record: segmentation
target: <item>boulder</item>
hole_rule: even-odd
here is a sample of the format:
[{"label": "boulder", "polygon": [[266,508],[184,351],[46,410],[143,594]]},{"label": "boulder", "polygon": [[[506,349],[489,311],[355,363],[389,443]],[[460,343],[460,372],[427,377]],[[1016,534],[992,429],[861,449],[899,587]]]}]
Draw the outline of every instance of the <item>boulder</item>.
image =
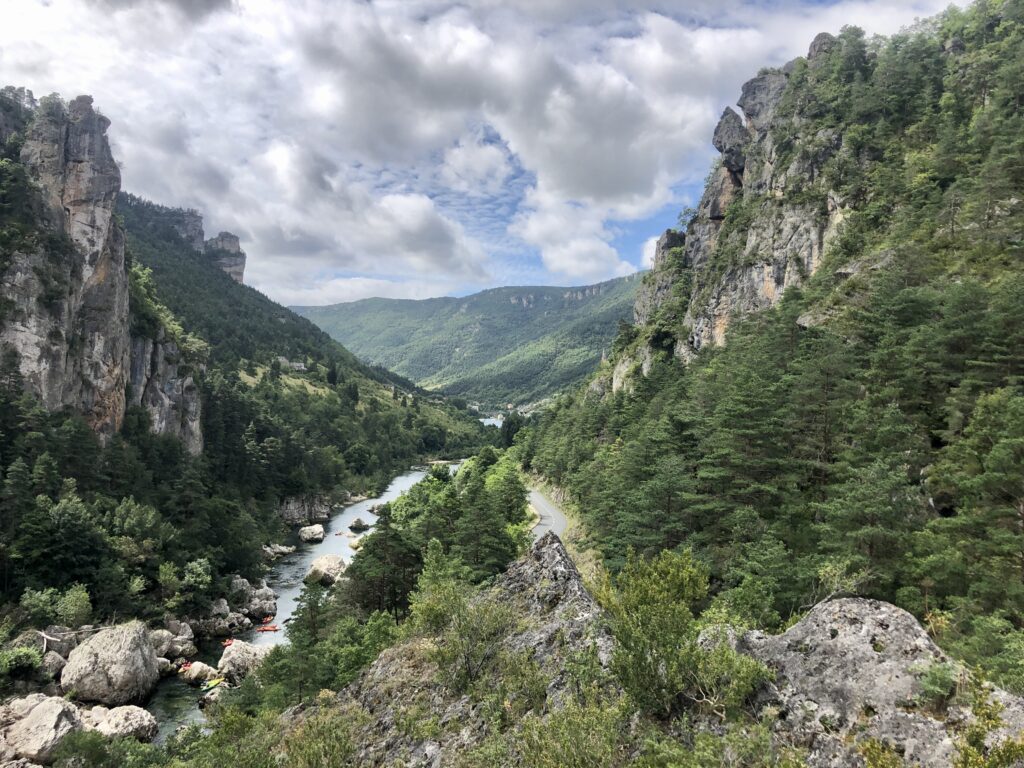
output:
[{"label": "boulder", "polygon": [[154,650],[155,654],[159,657],[167,657],[175,654],[171,654],[171,646],[175,639],[174,633],[166,629],[156,629],[149,632],[149,641]]},{"label": "boulder", "polygon": [[266,560],[272,561],[295,552],[296,547],[280,544],[269,544],[262,547],[263,554]]},{"label": "boulder", "polygon": [[322,524],[316,524],[300,528],[298,535],[300,540],[306,543],[318,543],[323,541],[325,537],[325,530]]},{"label": "boulder", "polygon": [[123,737],[131,737],[143,742],[152,741],[156,736],[159,728],[157,720],[151,713],[140,707],[128,705],[107,710],[101,707],[105,712],[104,717],[98,721],[95,727],[96,731],[110,738]]},{"label": "boulder", "polygon": [[256,669],[270,650],[270,646],[255,646],[246,642],[237,640],[225,649],[218,664],[217,672],[233,685],[237,685]]},{"label": "boulder", "polygon": [[46,763],[50,761],[63,738],[70,733],[82,729],[82,724],[77,707],[72,703],[59,697],[43,697],[43,701],[37,701],[22,718],[18,720],[5,731],[4,738],[8,746],[18,757],[32,761]]},{"label": "boulder", "polygon": [[193,641],[195,636],[192,628],[189,623],[172,617],[167,617],[165,620],[166,629],[172,633],[177,638],[183,641]]},{"label": "boulder", "polygon": [[73,692],[78,699],[115,706],[143,700],[151,693],[159,678],[157,656],[151,644],[148,631],[141,622],[136,621],[102,630],[82,643],[72,651],[61,674],[61,685],[65,691]]},{"label": "boulder", "polygon": [[66,659],[54,651],[47,651],[43,656],[40,668],[40,673],[48,680],[54,680],[59,679],[62,671],[67,663]]},{"label": "boulder", "polygon": [[191,685],[198,685],[213,679],[219,676],[218,670],[200,661],[195,661],[189,667],[181,669],[179,672],[180,677],[187,683]]},{"label": "boulder", "polygon": [[266,584],[264,580],[260,580],[255,586],[247,580],[237,575],[232,578],[229,594],[229,602],[233,609],[251,619],[261,619],[266,616],[276,614],[277,610],[276,595]]},{"label": "boulder", "polygon": [[249,618],[237,611],[232,610],[225,598],[219,598],[212,603],[209,612],[209,617],[191,620],[190,628],[198,635],[204,637],[226,637],[246,631],[252,628],[252,623]]},{"label": "boulder", "polygon": [[304,579],[306,584],[320,584],[324,586],[332,586],[344,573],[346,565],[342,557],[336,554],[328,554],[317,558],[313,561]]},{"label": "boulder", "polygon": [[174,672],[174,666],[170,660],[170,659],[163,657],[157,657],[157,663],[159,672],[162,677],[168,676]]}]

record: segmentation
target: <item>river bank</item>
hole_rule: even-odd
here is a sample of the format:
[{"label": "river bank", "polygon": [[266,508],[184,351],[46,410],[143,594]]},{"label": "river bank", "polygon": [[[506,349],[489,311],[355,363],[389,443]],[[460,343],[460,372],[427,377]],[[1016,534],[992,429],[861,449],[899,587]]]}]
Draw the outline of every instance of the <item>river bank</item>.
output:
[{"label": "river bank", "polygon": [[[314,560],[326,555],[340,555],[348,565],[356,552],[352,545],[355,536],[348,528],[359,518],[372,526],[378,520],[372,509],[379,505],[393,501],[427,475],[426,468],[414,468],[395,477],[378,497],[357,500],[345,507],[324,524],[325,534],[323,541],[316,543],[303,543],[294,530],[284,543],[296,547],[295,551],[275,561],[266,577],[266,583],[277,594],[277,610],[274,623],[282,627],[282,631],[261,633],[251,630],[238,634],[237,638],[258,646],[273,646],[288,641],[283,629],[295,610],[304,585],[304,578]],[[198,706],[199,692],[175,675],[162,680],[146,707],[159,721],[158,742],[164,741],[181,727],[204,721],[204,716]],[[561,538],[571,535],[576,523],[552,497],[558,494],[538,481],[531,484],[528,501],[537,514],[537,522],[532,531],[533,538],[537,539],[551,529]],[[222,649],[219,642],[211,641],[200,646],[200,660],[215,666]],[[452,464],[454,472],[461,462]]]},{"label": "river bank", "polygon": [[[256,646],[273,646],[287,641],[283,629],[295,610],[304,585],[303,580],[314,560],[325,555],[340,555],[348,565],[355,553],[352,543],[355,536],[348,528],[358,518],[371,525],[376,524],[377,516],[371,511],[374,507],[394,500],[426,476],[426,469],[414,468],[394,478],[379,496],[358,500],[345,507],[324,524],[325,534],[323,541],[318,543],[304,543],[299,539],[297,531],[291,532],[284,543],[296,547],[295,551],[275,561],[266,577],[266,583],[277,594],[277,610],[274,623],[283,628],[280,632],[257,632],[253,629],[235,636]],[[199,692],[176,675],[163,679],[145,707],[159,722],[158,742],[162,742],[181,727],[204,721],[204,717],[198,705]],[[200,660],[215,666],[222,649],[216,640],[200,645]]]}]

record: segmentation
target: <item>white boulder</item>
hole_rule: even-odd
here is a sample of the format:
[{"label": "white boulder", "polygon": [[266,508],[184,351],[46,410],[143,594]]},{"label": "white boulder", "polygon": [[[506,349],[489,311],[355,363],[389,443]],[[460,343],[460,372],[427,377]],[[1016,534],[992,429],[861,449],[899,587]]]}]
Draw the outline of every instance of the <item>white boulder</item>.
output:
[{"label": "white boulder", "polygon": [[78,699],[116,706],[143,700],[152,692],[160,677],[156,653],[150,642],[149,632],[141,622],[136,621],[102,630],[80,644],[71,653],[61,673],[61,685],[65,691],[73,693]]},{"label": "white boulder", "polygon": [[305,584],[320,584],[324,586],[331,586],[345,573],[346,565],[342,557],[336,554],[328,554],[317,558],[312,562],[309,570],[304,578]]},{"label": "white boulder", "polygon": [[315,525],[306,526],[299,529],[298,534],[301,541],[308,543],[318,543],[323,541],[325,537],[325,530],[323,524],[313,524]]}]

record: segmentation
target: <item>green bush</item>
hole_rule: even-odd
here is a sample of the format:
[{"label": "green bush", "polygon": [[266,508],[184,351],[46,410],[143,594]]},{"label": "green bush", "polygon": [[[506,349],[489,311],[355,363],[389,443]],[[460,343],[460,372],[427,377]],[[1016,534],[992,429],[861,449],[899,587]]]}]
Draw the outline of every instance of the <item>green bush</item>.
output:
[{"label": "green bush", "polygon": [[498,657],[501,650],[501,642],[515,626],[515,615],[510,607],[491,596],[486,595],[455,611],[431,656],[439,668],[441,676],[446,685],[459,692],[466,692],[489,668]]}]

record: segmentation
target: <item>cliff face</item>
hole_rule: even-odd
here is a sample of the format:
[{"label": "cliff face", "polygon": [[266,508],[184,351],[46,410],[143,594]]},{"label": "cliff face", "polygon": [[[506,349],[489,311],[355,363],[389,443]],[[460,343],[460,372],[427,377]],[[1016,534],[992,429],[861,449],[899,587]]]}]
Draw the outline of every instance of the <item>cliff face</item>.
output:
[{"label": "cliff face", "polygon": [[[646,278],[636,304],[635,321],[641,325],[658,319],[674,332],[674,354],[685,361],[704,346],[722,344],[732,317],[773,307],[789,287],[801,284],[818,269],[825,251],[843,218],[843,204],[834,194],[817,188],[823,166],[842,146],[842,136],[836,130],[807,128],[814,123],[800,114],[799,107],[780,110],[795,61],[780,70],[767,70],[744,85],[738,104],[746,119],[727,107],[715,131],[713,143],[722,156],[709,178],[696,213],[684,233],[669,231],[659,240],[653,272]],[[820,35],[812,44],[805,64],[813,68],[836,40],[828,35]]]},{"label": "cliff face", "polygon": [[83,95],[66,106],[54,98],[42,101],[27,129],[20,161],[42,195],[42,226],[55,236],[44,244],[9,254],[8,267],[0,280],[0,289],[10,304],[0,336],[0,346],[18,352],[20,369],[28,388],[37,395],[48,410],[70,407],[84,414],[94,428],[106,436],[119,429],[124,412],[129,360],[128,321],[128,288],[123,235],[112,219],[113,207],[121,179],[104,134],[110,121],[93,111],[91,98]]},{"label": "cliff face", "polygon": [[81,96],[66,105],[53,96],[34,107],[26,127],[20,161],[39,196],[38,224],[45,235],[33,245],[5,254],[7,265],[0,279],[6,310],[0,333],[0,348],[15,352],[25,385],[49,411],[67,408],[82,413],[97,432],[106,437],[119,430],[128,404],[142,404],[150,413],[155,431],[181,437],[191,452],[201,450],[198,393],[190,375],[179,375],[177,347],[163,339],[132,338],[124,235],[112,215],[120,186],[120,175],[105,134],[110,122],[93,109],[91,97]]},{"label": "cliff face", "polygon": [[178,438],[189,453],[195,455],[201,453],[203,446],[200,393],[189,366],[185,365],[179,347],[160,332],[157,338],[133,337],[131,343],[131,360],[129,404],[143,407],[149,413],[153,432]]},{"label": "cliff face", "polygon": [[239,238],[230,232],[222,232],[205,242],[205,252],[210,255],[215,264],[239,283],[243,282],[246,255],[240,246]]}]

